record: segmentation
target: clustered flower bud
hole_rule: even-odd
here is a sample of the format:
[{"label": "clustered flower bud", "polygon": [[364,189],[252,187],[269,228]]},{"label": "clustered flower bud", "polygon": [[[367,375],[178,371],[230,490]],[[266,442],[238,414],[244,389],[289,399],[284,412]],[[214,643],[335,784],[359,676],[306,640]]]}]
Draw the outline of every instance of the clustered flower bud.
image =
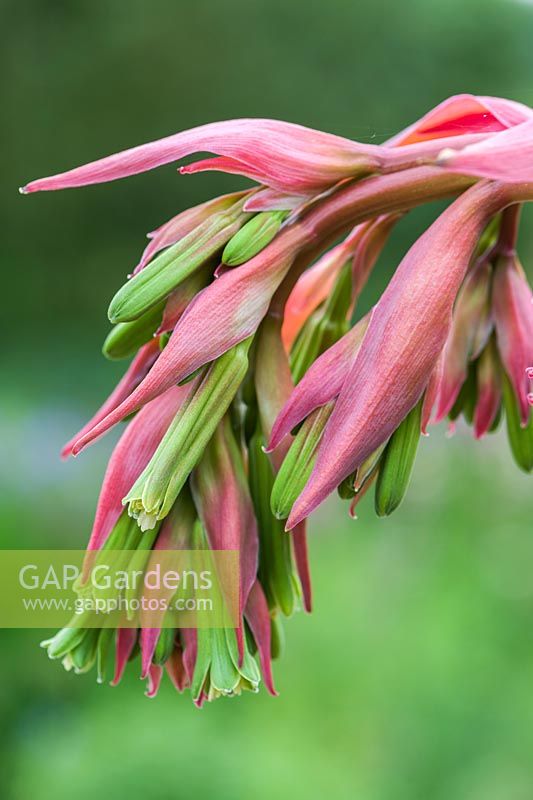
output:
[{"label": "clustered flower bud", "polygon": [[445,348],[437,403],[436,422],[448,415],[452,425],[461,414],[468,424],[473,424],[474,434],[477,439],[497,429],[504,409],[512,454],[519,467],[529,473],[533,466],[527,443],[531,436],[532,422],[528,399],[529,366],[533,360],[533,294],[515,250],[520,205],[510,207],[491,221],[480,244],[481,253],[470,269],[460,290],[454,307],[452,325]]},{"label": "clustered flower bud", "polygon": [[[109,319],[114,325],[102,347],[107,359],[133,359],[120,383],[84,428],[64,447],[63,456],[75,455],[119,422],[127,423],[106,470],[86,558],[114,551],[126,566],[148,566],[160,550],[239,553],[238,614],[233,626],[207,628],[173,627],[164,619],[142,618],[138,627],[98,627],[88,610],[44,644],[50,657],[81,674],[95,667],[98,681],[105,681],[107,663],[114,659],[114,686],[138,656],[148,696],[156,695],[164,672],[179,692],[189,690],[195,704],[259,689],[261,682],[275,695],[271,661],[281,654],[282,620],[301,608],[310,612],[312,603],[305,520],[334,491],[348,503],[351,516],[363,496],[373,489],[376,514],[387,517],[399,507],[407,491],[420,440],[430,422],[464,417],[478,439],[495,430],[505,416],[511,450],[520,469],[533,471],[533,295],[515,250],[520,206],[533,198],[530,180],[533,110],[505,99],[461,95],[449,99],[381,146],[363,144],[296,125],[268,120],[238,120],[202,126],[28,185],[22,192],[67,188],[125,177],[201,151],[216,156],[181,168],[182,174],[212,169],[243,175],[258,183],[254,188],[217,198],[180,213],[154,231],[134,271],[109,304]],[[374,307],[365,308],[361,294],[395,224],[413,208],[442,197],[454,200],[407,252]],[[79,595],[106,597],[81,581]]]}]

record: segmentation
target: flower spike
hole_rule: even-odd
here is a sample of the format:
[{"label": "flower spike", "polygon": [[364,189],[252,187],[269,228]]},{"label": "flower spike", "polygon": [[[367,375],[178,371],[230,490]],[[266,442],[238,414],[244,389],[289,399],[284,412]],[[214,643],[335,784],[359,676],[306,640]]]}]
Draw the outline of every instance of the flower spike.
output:
[{"label": "flower spike", "polygon": [[[75,455],[122,420],[129,420],[106,469],[82,574],[74,586],[80,600],[107,600],[111,593],[91,584],[89,568],[114,554],[121,569],[140,565],[156,576],[163,551],[182,559],[187,551],[218,572],[217,552],[237,555],[228,594],[233,615],[222,598],[222,627],[205,627],[196,613],[175,619],[169,603],[199,599],[197,587],[163,583],[163,606],[150,607],[151,587],[116,589],[126,613],[110,623],[89,607],[42,645],[68,669],[81,674],[95,667],[97,682],[104,682],[115,636],[114,686],[131,662],[146,683],[146,696],[155,697],[164,678],[180,693],[187,689],[195,706],[264,687],[275,697],[272,663],[283,652],[283,622],[298,610],[312,611],[312,595],[306,525],[309,514],[333,491],[348,502],[351,517],[364,495],[373,490],[375,513],[385,517],[399,507],[406,493],[420,440],[430,422],[447,416],[452,430],[461,414],[478,439],[495,430],[504,417],[513,459],[526,474],[533,472],[533,295],[515,250],[522,204],[533,200],[533,110],[509,99],[462,94],[449,98],[381,145],[369,145],[289,123],[265,119],[245,119],[207,124],[27,185],[24,192],[65,188],[123,178],[199,152],[201,159],[178,170],[185,174],[211,170],[246,176],[260,185],[207,201],[177,214],[153,232],[132,277],[114,296],[108,312],[114,326],[102,347],[105,357],[134,359],[108,400],[63,451]],[[381,297],[359,313],[364,288],[396,221],[415,207],[444,198],[453,201],[406,253]],[[130,604],[143,600],[138,617]]]}]

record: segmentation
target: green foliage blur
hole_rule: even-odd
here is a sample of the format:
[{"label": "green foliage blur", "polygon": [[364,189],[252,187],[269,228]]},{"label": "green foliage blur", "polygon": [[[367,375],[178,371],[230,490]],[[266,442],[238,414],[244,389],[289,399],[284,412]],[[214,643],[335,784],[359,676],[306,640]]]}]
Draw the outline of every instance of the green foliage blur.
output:
[{"label": "green foliage blur", "polygon": [[[144,235],[177,211],[241,183],[221,174],[178,177],[173,165],[116,184],[19,198],[16,187],[30,180],[202,122],[239,116],[271,116],[314,126],[369,142],[380,142],[447,96],[461,91],[504,95],[533,105],[533,5],[505,0],[194,0],[0,0],[2,300],[0,516],[2,547],[82,547],[86,541],[103,470],[116,433],[67,465],[59,463],[59,447],[93,410],[121,373],[121,365],[107,363],[98,352],[108,329],[106,306],[145,244]],[[338,501],[332,500],[313,521],[311,540],[315,612],[286,621],[286,650],[275,670],[280,697],[251,696],[219,701],[199,712],[165,684],[157,700],[146,700],[141,682],[131,672],[118,690],[96,685],[93,674],[76,678],[37,648],[43,631],[3,631],[0,664],[1,797],[9,800],[216,798],[220,800],[333,797],[340,800],[529,800],[533,795],[533,561],[531,482],[513,466],[503,434],[475,445],[462,430],[450,441],[439,427],[422,443],[411,488],[403,506],[388,521],[375,519],[371,502],[362,503],[358,522],[348,520]],[[439,210],[437,206],[408,215],[395,233],[367,293],[366,303],[375,298],[408,246]],[[524,217],[521,254],[531,275],[533,238],[530,211]]]}]

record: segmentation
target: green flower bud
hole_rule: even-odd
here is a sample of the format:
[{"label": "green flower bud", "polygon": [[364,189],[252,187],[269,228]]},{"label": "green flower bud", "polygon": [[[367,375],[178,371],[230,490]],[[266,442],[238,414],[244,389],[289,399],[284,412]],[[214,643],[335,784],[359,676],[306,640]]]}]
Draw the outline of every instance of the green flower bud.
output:
[{"label": "green flower bud", "polygon": [[259,571],[259,578],[271,609],[280,609],[286,617],[292,614],[300,595],[299,583],[295,571],[291,549],[291,537],[284,530],[283,524],[271,514],[270,501],[274,480],[274,476],[270,460],[263,450],[264,442],[261,432],[258,428],[249,442],[249,476],[250,488],[258,526],[260,546]]},{"label": "green flower bud", "polygon": [[110,321],[114,323],[135,320],[160,301],[225,245],[229,240],[251,216],[241,210],[246,199],[242,199],[228,209],[215,213],[175,244],[160,254],[121,288],[111,302],[108,313]]},{"label": "green flower bud", "polygon": [[117,360],[127,358],[136,353],[139,348],[150,340],[161,323],[165,302],[159,303],[136,319],[130,322],[122,322],[114,326],[105,339],[102,349],[103,356],[111,360]]},{"label": "green flower bud", "polygon": [[100,631],[97,647],[96,659],[97,669],[97,683],[104,683],[106,674],[106,669],[108,657],[115,634],[115,630],[112,628],[103,628]]},{"label": "green flower bud", "polygon": [[95,662],[96,658],[100,629],[96,628],[89,628],[84,631],[84,635],[76,647],[75,647],[67,654],[63,660],[63,664],[67,670],[73,667],[75,672],[79,674],[89,671]]},{"label": "green flower bud", "polygon": [[[158,521],[155,527],[146,533],[142,532],[134,520],[130,519],[130,534],[126,542],[126,550],[107,551],[107,556],[104,551],[102,556],[94,561],[94,567],[100,563],[109,564],[115,575],[122,571],[132,575],[136,571],[145,571],[154,544],[159,530],[160,525]],[[127,617],[130,621],[136,615],[131,609],[133,600],[138,598],[142,588],[133,581],[129,582],[127,587],[122,589],[116,587],[112,580],[109,586],[97,585],[92,581],[88,587],[90,596],[95,600],[103,600],[106,604],[113,600],[118,601],[121,596],[125,598],[128,610]]]},{"label": "green flower bud", "polygon": [[521,422],[519,409],[514,391],[507,375],[502,368],[502,377],[503,403],[506,417],[508,438],[513,456],[515,461],[520,468],[528,474],[533,470],[533,413],[530,413],[529,421],[526,427],[521,427]]},{"label": "green flower bud", "polygon": [[204,378],[178,412],[149,463],[123,501],[129,508],[130,515],[134,517],[143,531],[153,528],[157,521],[166,517],[189,475],[198,462],[206,446],[233,399],[246,373],[248,365],[248,351],[251,341],[250,337],[222,355],[206,370]]},{"label": "green flower bud", "polygon": [[401,503],[408,487],[420,438],[421,417],[423,401],[421,400],[409,413],[392,435],[386,447],[380,464],[375,493],[375,505],[376,513],[380,516],[386,516],[392,513]]},{"label": "green flower bud", "polygon": [[260,212],[246,223],[228,242],[222,254],[222,263],[228,266],[238,266],[249,260],[270,243],[277,233],[289,212],[284,211]]},{"label": "green flower bud", "polygon": [[271,511],[277,519],[287,519],[294,503],[303,490],[310,476],[316,457],[317,449],[325,426],[334,408],[335,403],[331,402],[312,412],[300,428],[293,441],[286,455],[275,480],[271,495]]},{"label": "green flower bud", "polygon": [[40,646],[47,649],[48,655],[51,659],[55,659],[64,657],[80,643],[84,636],[85,632],[84,628],[77,624],[73,627],[66,627],[60,630],[50,639],[42,641]]},{"label": "green flower bud", "polygon": [[86,553],[83,571],[75,586],[76,592],[80,595],[106,601],[117,599],[121,592],[112,585],[108,587],[99,586],[88,579],[92,571],[102,564],[111,564],[114,571],[133,569],[136,565],[132,565],[132,551],[135,555],[137,550],[143,550],[152,545],[157,531],[152,532],[148,535],[144,535],[134,520],[124,511],[119,518],[103,547],[98,551],[90,551]]},{"label": "green flower bud", "polygon": [[[246,637],[244,637],[244,658],[240,666],[235,630],[231,628],[198,628],[197,633],[197,656],[191,688],[191,693],[194,700],[198,700],[205,694],[209,700],[222,696],[231,696],[239,694],[244,690],[257,692],[260,681],[260,673],[255,660],[250,653]],[[207,553],[209,546],[206,532],[201,522],[197,519],[193,532],[193,548]]]},{"label": "green flower bud", "polygon": [[223,628],[213,628],[211,629],[198,629],[197,635],[198,647],[198,653],[191,688],[192,697],[197,701],[204,693],[209,701],[221,696],[232,696],[240,694],[244,690],[257,692],[261,678],[257,663],[249,651],[246,640],[244,644],[244,658],[240,666],[235,633],[233,629]]},{"label": "green flower bud", "polygon": [[279,615],[273,614],[271,617],[271,658],[274,660],[280,658],[284,650],[285,640],[284,632],[282,622]]},{"label": "green flower bud", "polygon": [[[142,534],[124,509],[110,534],[99,552],[129,550],[136,550],[138,544],[141,538]],[[98,559],[98,552],[88,551],[87,556],[92,556]]]},{"label": "green flower bud", "polygon": [[[125,569],[131,575],[135,574],[135,571],[145,572],[152,553],[152,548],[159,532],[160,524],[159,519],[149,531],[143,533],[138,543],[134,554],[129,556]],[[127,618],[131,621],[135,616],[133,609],[133,600],[138,598],[143,591],[143,587],[132,581],[124,591],[124,596],[126,600],[127,614]]]},{"label": "green flower bud", "polygon": [[63,665],[66,670],[74,669],[75,673],[86,673],[97,662],[97,679],[101,684],[105,677],[105,666],[110,647],[114,634],[114,628],[84,627],[90,619],[94,621],[93,612],[85,612],[84,614],[74,617],[71,621],[71,626],[62,629],[52,638],[42,642],[40,646],[47,649],[49,657],[53,659],[61,658]]}]

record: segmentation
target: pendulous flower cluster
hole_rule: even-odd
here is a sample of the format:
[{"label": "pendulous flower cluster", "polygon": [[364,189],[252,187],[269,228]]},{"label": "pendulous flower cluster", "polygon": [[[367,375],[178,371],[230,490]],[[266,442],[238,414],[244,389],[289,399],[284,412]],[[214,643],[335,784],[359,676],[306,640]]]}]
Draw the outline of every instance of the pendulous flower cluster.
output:
[{"label": "pendulous flower cluster", "polygon": [[[182,212],[153,232],[134,272],[111,301],[108,318],[114,325],[102,348],[106,358],[132,360],[119,384],[85,427],[64,447],[63,456],[75,455],[118,423],[128,421],[104,476],[88,550],[173,548],[239,551],[239,626],[234,630],[65,628],[45,644],[50,655],[81,673],[96,665],[100,680],[114,640],[116,684],[138,650],[150,697],[156,693],[165,669],[178,691],[189,688],[195,703],[257,689],[261,680],[274,695],[271,663],[282,647],[281,619],[300,607],[312,610],[306,539],[306,519],[336,489],[354,517],[356,504],[373,486],[376,513],[385,517],[399,506],[407,490],[420,438],[431,422],[463,416],[477,439],[494,430],[505,416],[511,450],[520,469],[533,470],[533,393],[533,295],[515,250],[521,205],[533,199],[533,110],[510,100],[462,95],[449,98],[383,145],[368,145],[282,121],[245,119],[208,124],[27,185],[23,193],[74,187],[126,177],[201,151],[214,156],[180,168],[182,174],[214,169],[247,177],[255,183],[250,189],[219,197]],[[371,309],[358,301],[393,227],[413,208],[444,197],[453,200],[404,256],[383,294]]]}]

